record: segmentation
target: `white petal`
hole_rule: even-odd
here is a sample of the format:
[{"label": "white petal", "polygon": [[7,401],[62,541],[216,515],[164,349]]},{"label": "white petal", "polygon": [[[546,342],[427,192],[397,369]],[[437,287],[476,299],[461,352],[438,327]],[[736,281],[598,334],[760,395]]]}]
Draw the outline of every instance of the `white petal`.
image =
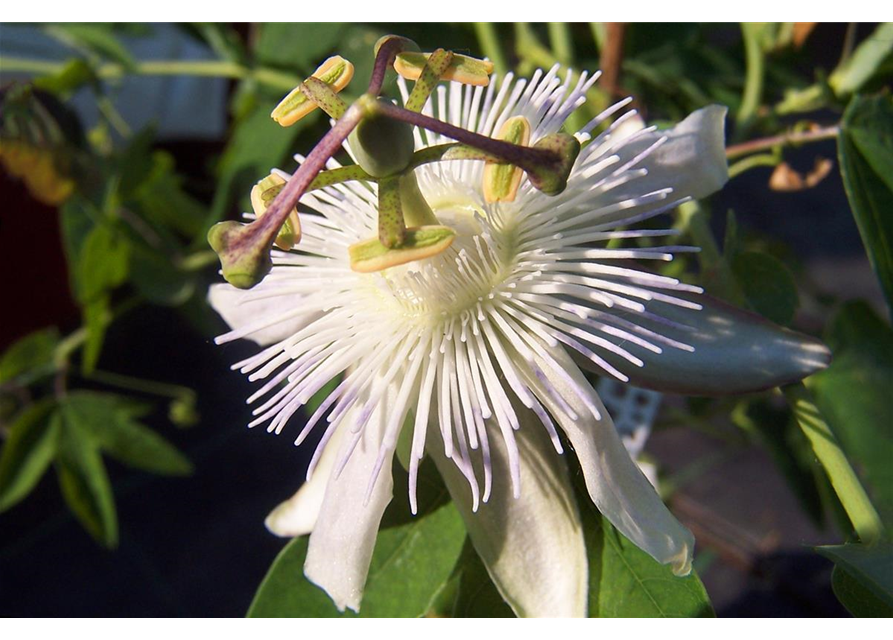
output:
[{"label": "white petal", "polygon": [[[393,481],[391,471],[392,451],[388,452],[384,464],[366,504],[367,488],[377,461],[388,415],[387,408],[396,394],[387,393],[373,412],[362,433],[362,437],[340,474],[336,477],[337,465],[330,478],[316,523],[310,536],[307,556],[304,567],[306,577],[326,591],[340,611],[347,607],[358,612],[382,515],[392,498]],[[351,428],[362,409],[361,401],[355,408],[350,410],[340,428],[346,431],[342,444],[338,449],[336,466],[352,445],[353,435]]]},{"label": "white petal", "polygon": [[[652,300],[646,306],[647,311],[672,322],[676,326],[647,319],[634,313],[617,313],[627,320],[694,348],[690,351],[665,345],[659,354],[627,343],[622,346],[645,362],[640,368],[610,354],[603,354],[608,361],[630,377],[630,384],[663,392],[690,395],[721,395],[760,391],[800,380],[830,364],[830,352],[822,342],[809,336],[783,328],[753,313],[739,309],[707,295],[673,294],[703,306],[700,311]],[[621,339],[608,337],[612,341],[619,344]]]},{"label": "white petal", "polygon": [[336,430],[323,452],[313,474],[292,497],[278,505],[266,518],[265,525],[270,532],[281,537],[295,537],[310,533],[313,529],[318,517],[331,473],[338,459],[338,452],[347,429],[341,428]]},{"label": "white petal", "polygon": [[588,565],[580,519],[565,461],[555,450],[545,430],[532,411],[516,405],[521,425],[515,436],[518,445],[521,468],[521,492],[518,500],[513,497],[506,448],[497,428],[490,425],[490,445],[493,474],[492,493],[488,502],[481,504],[478,512],[472,512],[472,500],[468,483],[453,461],[445,457],[439,428],[434,424],[429,430],[430,445],[428,449],[447,485],[453,499],[464,519],[473,544],[499,591],[518,616],[525,617],[585,617],[587,611]]},{"label": "white petal", "polygon": [[[538,363],[549,381],[577,415],[577,419],[570,418],[553,399],[544,386],[530,371],[526,373],[526,381],[548,408],[567,436],[580,462],[590,497],[604,516],[626,537],[660,563],[671,565],[676,575],[686,575],[690,572],[694,541],[691,532],[680,524],[665,506],[649,481],[631,459],[620,438],[606,409],[583,375],[563,349],[555,348],[549,351],[560,367],[573,380],[573,386],[544,360],[538,359]],[[586,404],[594,405],[601,417],[596,419]],[[586,402],[579,396],[584,393]]]},{"label": "white petal", "polygon": [[[301,309],[303,296],[298,294],[282,294],[263,296],[273,288],[268,282],[262,282],[250,291],[240,290],[228,284],[214,284],[209,288],[208,301],[214,309],[234,331],[267,318],[279,316],[291,309]],[[277,323],[250,333],[244,336],[262,346],[278,342],[296,333],[310,322],[312,318],[304,314]]]},{"label": "white petal", "polygon": [[729,180],[725,149],[724,125],[727,108],[719,105],[710,105],[694,112],[677,125],[668,130],[656,131],[641,135],[624,147],[620,153],[622,162],[633,158],[663,137],[668,138],[635,167],[647,169],[648,174],[629,183],[630,195],[638,195],[670,187],[673,191],[671,198],[675,200],[687,197],[696,199],[705,197],[720,189]]}]

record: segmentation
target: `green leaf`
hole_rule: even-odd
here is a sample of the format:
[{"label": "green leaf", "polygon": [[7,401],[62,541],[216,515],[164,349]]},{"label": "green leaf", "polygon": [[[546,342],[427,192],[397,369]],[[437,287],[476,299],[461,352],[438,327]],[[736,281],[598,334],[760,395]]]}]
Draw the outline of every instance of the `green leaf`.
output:
[{"label": "green leaf", "polygon": [[448,503],[432,513],[415,518],[407,524],[380,532],[372,559],[361,610],[362,617],[418,617],[427,613],[435,597],[449,578],[462,549],[465,538],[464,524],[452,503]]},{"label": "green leaf", "polygon": [[59,439],[59,452],[57,460],[57,472],[62,493],[69,507],[89,533],[100,543],[109,548],[117,547],[118,537],[117,517],[111,485],[97,445],[88,431],[81,423],[81,418],[67,406],[63,405],[53,417],[54,421],[61,423]]},{"label": "green leaf", "polygon": [[135,243],[132,247],[130,274],[130,279],[141,295],[151,302],[159,305],[170,306],[178,306],[186,302],[195,291],[195,283],[188,274],[177,268],[170,258],[146,246]]},{"label": "green leaf", "polygon": [[838,143],[838,153],[845,190],[870,261],[879,279],[889,307],[893,310],[893,205],[893,99],[888,94],[866,98],[858,96],[853,99],[845,112]]},{"label": "green leaf", "polygon": [[94,227],[94,217],[92,207],[89,202],[76,196],[69,199],[61,208],[61,229],[72,294],[77,298],[80,289],[79,280],[79,266],[84,244],[87,238]]},{"label": "green leaf", "polygon": [[840,601],[854,615],[862,617],[890,617],[893,613],[893,545],[885,544],[869,547],[857,544],[818,547],[815,551],[835,562],[835,569],[832,577],[834,591]]},{"label": "green leaf", "polygon": [[77,421],[79,428],[90,436],[100,449],[126,465],[162,475],[186,475],[192,473],[192,466],[189,460],[165,439],[136,420],[149,410],[148,406],[113,394],[78,391],[69,394],[64,401],[69,418]]},{"label": "green leaf", "polygon": [[54,74],[40,77],[34,80],[34,85],[43,90],[56,94],[61,97],[68,97],[78,89],[86,84],[98,82],[97,78],[91,67],[84,61],[80,59],[71,59],[65,63],[62,69]]},{"label": "green leaf", "polygon": [[111,314],[109,296],[105,295],[97,298],[85,304],[82,310],[84,326],[87,331],[87,335],[82,354],[82,370],[85,374],[89,374],[96,368],[104,340],[106,330],[111,322],[112,318]]},{"label": "green leaf", "polygon": [[109,60],[120,64],[126,68],[131,69],[135,67],[134,59],[113,33],[113,25],[109,23],[86,24],[82,23],[53,24],[44,28],[47,33],[74,48],[93,53]]},{"label": "green leaf", "polygon": [[270,114],[278,101],[263,99],[235,126],[229,137],[229,141],[217,167],[218,185],[209,215],[205,223],[205,230],[223,218],[233,196],[239,197],[246,204],[252,186],[268,174],[271,167],[281,166],[283,160],[292,148],[295,137],[306,125],[309,119],[305,119],[285,129],[272,120]]},{"label": "green leaf", "polygon": [[[461,552],[465,536],[463,523],[454,506],[448,503],[427,514],[414,517],[404,524],[380,531],[375,546],[360,612],[361,617],[418,617],[428,612],[435,598],[444,587]],[[303,574],[308,538],[302,537],[291,541],[278,556],[257,592],[248,612],[248,617],[354,617],[351,611],[340,614],[325,593],[306,579]]]},{"label": "green leaf", "polygon": [[55,403],[48,398],[25,409],[10,427],[8,436],[0,454],[0,512],[5,511],[25,497],[34,487],[43,475],[55,455],[57,446],[57,426],[50,418]]},{"label": "green leaf", "polygon": [[166,152],[156,151],[149,156],[150,162],[133,194],[137,207],[149,222],[166,230],[170,230],[190,240],[195,238],[200,234],[207,210],[204,205],[185,191],[182,179],[177,173],[173,156]]},{"label": "green leaf", "polygon": [[83,302],[89,302],[98,298],[126,280],[129,268],[130,244],[125,237],[110,223],[103,223],[94,227],[85,238],[81,251],[78,265],[79,299]]},{"label": "green leaf", "polygon": [[832,572],[832,588],[838,599],[854,617],[879,617],[888,618],[893,617],[893,607],[886,603],[850,573],[836,565]]},{"label": "green leaf", "polygon": [[749,305],[760,314],[778,324],[790,325],[799,303],[795,279],[784,263],[769,254],[754,252],[744,252],[736,254],[731,262],[732,270],[738,283],[742,290]]},{"label": "green leaf", "polygon": [[726,223],[723,246],[723,256],[725,260],[731,262],[741,251],[742,239],[741,239],[736,216],[733,210],[730,208],[727,212]]},{"label": "green leaf", "polygon": [[59,333],[56,328],[52,327],[33,332],[22,338],[9,347],[0,358],[0,384],[34,371],[52,368],[54,352],[60,341]]},{"label": "green leaf", "polygon": [[197,22],[189,25],[212,49],[220,57],[233,62],[244,63],[247,57],[247,53],[237,32],[229,24]]},{"label": "green leaf", "polygon": [[452,617],[480,618],[489,617],[513,618],[515,615],[511,608],[503,599],[469,540],[466,544],[456,570],[458,580],[457,593],[455,593],[449,610],[444,610],[443,613]]},{"label": "green leaf", "polygon": [[886,525],[893,527],[893,447],[893,406],[890,402],[890,392],[893,387],[893,331],[866,303],[854,302],[845,305],[831,321],[825,337],[832,350],[833,360],[829,368],[811,377],[808,381],[818,406],[840,441],[842,447],[867,486],[867,490]]},{"label": "green leaf", "polygon": [[307,580],[302,572],[307,551],[309,538],[305,536],[294,539],[287,544],[275,559],[254,597],[247,614],[249,618],[293,617],[353,617],[352,612],[339,613],[337,609],[324,591]]},{"label": "green leaf", "polygon": [[842,65],[835,70],[828,79],[829,84],[838,96],[848,96],[861,88],[876,72],[893,51],[893,23],[883,23],[876,28],[874,32],[863,41]]},{"label": "green leaf", "polygon": [[256,56],[262,63],[271,64],[309,73],[318,65],[321,57],[332,51],[338,42],[344,28],[341,23],[265,23],[261,28],[255,51]]},{"label": "green leaf", "polygon": [[581,502],[583,522],[590,567],[589,617],[714,617],[714,611],[703,585],[695,573],[683,578],[674,576],[670,567],[658,563],[617,532],[611,524],[600,515],[591,502]]}]

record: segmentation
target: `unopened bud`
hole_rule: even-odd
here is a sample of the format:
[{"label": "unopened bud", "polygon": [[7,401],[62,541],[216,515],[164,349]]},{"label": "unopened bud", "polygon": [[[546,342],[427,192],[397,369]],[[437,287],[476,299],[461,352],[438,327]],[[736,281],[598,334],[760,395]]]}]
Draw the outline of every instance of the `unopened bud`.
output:
[{"label": "unopened bud", "polygon": [[208,242],[220,259],[223,276],[232,285],[241,289],[249,289],[260,283],[272,268],[269,243],[257,234],[254,226],[231,221],[216,223],[208,232]]},{"label": "unopened bud", "polygon": [[555,133],[546,136],[537,141],[532,148],[552,151],[556,156],[556,162],[548,166],[543,166],[528,172],[528,179],[535,188],[548,195],[558,195],[566,188],[569,175],[581,149],[580,143],[574,136],[564,133]]}]

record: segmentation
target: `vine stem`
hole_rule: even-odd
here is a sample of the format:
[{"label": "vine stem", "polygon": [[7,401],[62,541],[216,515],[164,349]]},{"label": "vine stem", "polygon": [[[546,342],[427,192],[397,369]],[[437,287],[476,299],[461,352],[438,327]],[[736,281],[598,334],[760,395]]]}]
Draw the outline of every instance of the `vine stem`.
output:
[{"label": "vine stem", "polygon": [[[181,75],[203,77],[219,77],[235,79],[252,78],[273,88],[289,90],[300,84],[301,78],[267,68],[252,69],[236,63],[224,61],[200,61],[158,60],[138,62],[131,69],[117,63],[104,63],[95,68],[96,75],[101,79],[116,79],[129,74],[150,76],[155,75]],[[62,72],[66,63],[13,57],[0,56],[0,72],[10,73],[51,74]]]},{"label": "vine stem", "polygon": [[601,55],[600,65],[603,72],[601,83],[603,87],[612,97],[620,92],[619,83],[624,51],[624,43],[626,32],[626,23],[606,23],[606,39]]},{"label": "vine stem", "polygon": [[802,382],[782,388],[783,393],[793,409],[799,426],[810,442],[816,456],[824,468],[837,495],[862,543],[869,545],[876,543],[883,537],[884,528],[880,518],[840,446],[839,442],[831,429],[815,405],[806,386]]},{"label": "vine stem", "polygon": [[763,151],[767,151],[779,146],[797,145],[836,138],[841,130],[838,124],[830,127],[823,128],[813,131],[791,132],[732,145],[726,148],[726,159],[736,159],[740,157]]},{"label": "vine stem", "polygon": [[742,23],[741,28],[744,42],[746,62],[745,84],[741,102],[737,117],[739,124],[746,125],[752,121],[760,105],[763,90],[764,76],[764,56],[760,41],[761,26],[753,23]]}]

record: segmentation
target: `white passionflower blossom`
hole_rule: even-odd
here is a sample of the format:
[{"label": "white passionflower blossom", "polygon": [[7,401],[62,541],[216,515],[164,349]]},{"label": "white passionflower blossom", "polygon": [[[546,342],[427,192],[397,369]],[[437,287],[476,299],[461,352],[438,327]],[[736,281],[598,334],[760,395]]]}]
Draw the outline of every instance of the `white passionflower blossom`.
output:
[{"label": "white passionflower blossom", "polygon": [[[391,462],[398,446],[407,450],[411,506],[416,509],[415,484],[421,459],[432,456],[464,518],[475,547],[505,599],[519,615],[586,615],[588,571],[582,533],[560,433],[581,463],[591,501],[628,539],[682,576],[690,571],[694,538],[670,513],[624,449],[610,417],[579,366],[644,387],[676,392],[723,393],[765,388],[802,377],[826,363],[827,353],[819,343],[698,295],[699,289],[643,269],[640,261],[666,261],[684,248],[660,244],[674,230],[620,230],[718,190],[727,179],[723,132],[725,108],[714,106],[697,111],[671,130],[644,129],[618,136],[631,111],[590,140],[591,132],[627,104],[624,100],[575,134],[584,145],[561,195],[545,196],[524,181],[513,203],[487,204],[482,193],[483,162],[467,160],[424,165],[415,171],[421,191],[440,221],[458,232],[450,249],[435,257],[366,275],[351,270],[347,247],[377,234],[376,186],[351,182],[307,193],[300,202],[320,214],[302,216],[303,239],[296,252],[273,252],[273,271],[250,292],[215,284],[210,301],[232,327],[217,343],[249,337],[266,348],[233,366],[261,386],[250,398],[257,424],[279,434],[298,410],[332,378],[344,378],[297,434],[298,445],[315,429],[325,430],[302,489],[268,517],[268,527],[281,535],[311,534],[304,573],[329,593],[338,607],[359,608],[380,519],[392,496]],[[493,135],[509,117],[524,116],[532,126],[531,144],[560,128],[596,79],[583,74],[575,85],[552,70],[528,80],[507,78],[486,87],[440,86],[425,108],[428,115],[485,135]],[[608,241],[650,237],[648,248],[612,248]],[[416,149],[449,141],[441,136],[416,130]]]}]

